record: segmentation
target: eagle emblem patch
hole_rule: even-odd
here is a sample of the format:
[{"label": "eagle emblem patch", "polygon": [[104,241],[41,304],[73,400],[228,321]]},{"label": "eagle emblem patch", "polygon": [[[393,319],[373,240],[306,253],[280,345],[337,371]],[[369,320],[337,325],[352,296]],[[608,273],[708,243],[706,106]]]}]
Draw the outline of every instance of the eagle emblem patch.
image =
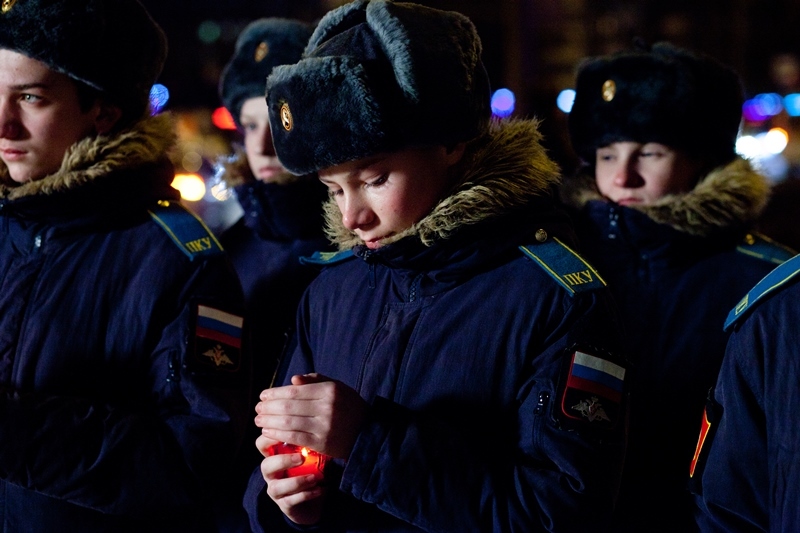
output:
[{"label": "eagle emblem patch", "polygon": [[624,393],[626,368],[603,356],[596,355],[580,350],[576,350],[571,353],[566,369],[560,396],[560,408],[562,420],[588,427],[611,428],[619,422]]},{"label": "eagle emblem patch", "polygon": [[215,370],[232,372],[238,370],[241,362],[241,345],[243,317],[223,311],[210,306],[198,305],[195,318],[194,358],[197,365],[208,370]]}]

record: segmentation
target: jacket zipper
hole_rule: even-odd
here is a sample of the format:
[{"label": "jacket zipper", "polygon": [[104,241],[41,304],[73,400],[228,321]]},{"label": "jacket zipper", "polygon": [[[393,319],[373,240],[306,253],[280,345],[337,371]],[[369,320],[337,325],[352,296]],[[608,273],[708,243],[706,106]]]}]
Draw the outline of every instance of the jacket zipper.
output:
[{"label": "jacket zipper", "polygon": [[536,407],[534,409],[534,415],[541,415],[545,410],[549,401],[550,395],[548,391],[541,391],[538,395],[538,399]]},{"label": "jacket zipper", "polygon": [[412,281],[410,290],[409,295],[409,302],[413,302],[417,299],[418,288],[420,284],[423,274],[420,273],[416,275]]}]

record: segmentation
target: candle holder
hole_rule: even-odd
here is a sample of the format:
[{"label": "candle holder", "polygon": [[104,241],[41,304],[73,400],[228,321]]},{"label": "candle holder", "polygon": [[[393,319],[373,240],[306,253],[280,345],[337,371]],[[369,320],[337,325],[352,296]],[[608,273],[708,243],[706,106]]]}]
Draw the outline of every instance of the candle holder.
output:
[{"label": "candle holder", "polygon": [[301,465],[284,470],[282,474],[282,478],[299,476],[311,474],[324,474],[324,469],[328,459],[328,456],[317,452],[309,448],[285,443],[273,444],[268,449],[269,456],[284,454],[298,453],[303,455],[304,461]]}]

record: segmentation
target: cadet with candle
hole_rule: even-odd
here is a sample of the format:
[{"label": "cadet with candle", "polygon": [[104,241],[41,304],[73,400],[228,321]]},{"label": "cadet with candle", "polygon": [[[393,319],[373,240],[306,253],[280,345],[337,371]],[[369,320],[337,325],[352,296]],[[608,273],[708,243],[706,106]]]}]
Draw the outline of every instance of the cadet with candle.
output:
[{"label": "cadet with candle", "polygon": [[[318,171],[331,196],[326,208],[329,232],[341,251],[311,259],[323,268],[299,304],[297,345],[287,360],[285,384],[262,392],[255,423],[263,430],[256,445],[265,457],[252,478],[244,501],[254,530],[275,532],[305,524],[336,531],[578,531],[601,527],[612,511],[625,443],[627,365],[619,350],[618,326],[607,289],[592,267],[570,249],[576,241],[565,215],[555,208],[549,191],[559,178],[557,166],[546,157],[534,119],[494,123],[490,119],[488,78],[480,58],[481,42],[466,16],[407,3],[356,0],[324,16],[298,64],[274,68],[266,89],[275,148],[284,166],[297,175]],[[325,472],[283,477],[286,470],[304,463],[300,453],[271,455],[270,448],[284,442],[330,456]]]}]

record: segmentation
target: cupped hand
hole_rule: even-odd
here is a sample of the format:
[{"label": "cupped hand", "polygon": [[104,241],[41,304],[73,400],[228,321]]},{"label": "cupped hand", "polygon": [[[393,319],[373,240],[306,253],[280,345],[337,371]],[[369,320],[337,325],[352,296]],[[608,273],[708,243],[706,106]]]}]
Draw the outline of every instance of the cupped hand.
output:
[{"label": "cupped hand", "polygon": [[255,424],[262,429],[262,436],[276,442],[285,442],[306,447],[332,457],[344,459],[348,458],[366,418],[367,404],[355,390],[340,382],[319,374],[293,375],[290,385],[263,390],[256,408]]}]

